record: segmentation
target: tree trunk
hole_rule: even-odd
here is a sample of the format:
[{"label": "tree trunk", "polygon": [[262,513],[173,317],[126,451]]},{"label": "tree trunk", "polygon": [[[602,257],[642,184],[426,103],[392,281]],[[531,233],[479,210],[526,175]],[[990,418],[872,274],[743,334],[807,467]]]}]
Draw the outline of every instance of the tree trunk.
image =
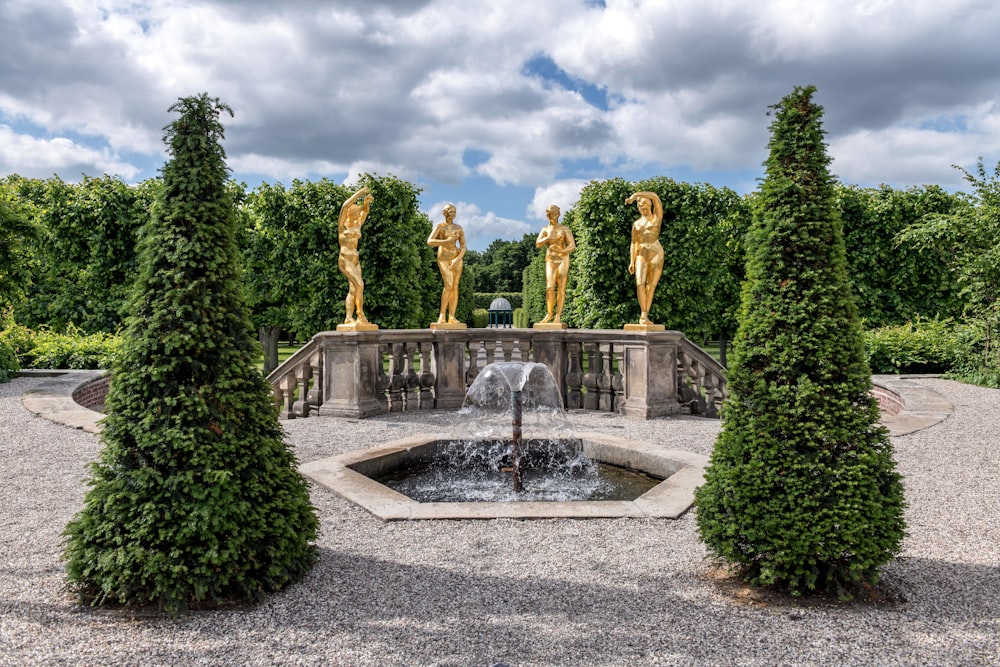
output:
[{"label": "tree trunk", "polygon": [[280,327],[273,327],[260,326],[258,332],[258,336],[264,352],[264,365],[263,372],[265,376],[271,373],[278,365],[278,347]]}]

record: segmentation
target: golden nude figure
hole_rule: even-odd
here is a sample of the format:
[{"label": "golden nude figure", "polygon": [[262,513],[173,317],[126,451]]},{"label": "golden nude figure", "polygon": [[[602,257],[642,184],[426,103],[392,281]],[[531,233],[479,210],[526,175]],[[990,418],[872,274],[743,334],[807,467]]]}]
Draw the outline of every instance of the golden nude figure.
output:
[{"label": "golden nude figure", "polygon": [[641,216],[633,223],[631,235],[629,273],[635,275],[637,294],[641,312],[639,325],[653,325],[648,316],[655,289],[663,271],[664,253],[659,238],[663,214],[662,202],[654,192],[636,192],[626,199],[625,204],[636,202]]},{"label": "golden nude figure", "polygon": [[576,249],[576,244],[569,227],[559,222],[560,208],[554,204],[547,208],[546,213],[549,223],[539,234],[536,240],[536,247],[546,246],[546,316],[540,323],[561,323],[561,316],[565,301],[565,295],[570,259],[568,255]]},{"label": "golden nude figure", "polygon": [[437,248],[437,261],[444,285],[443,286],[438,324],[461,324],[455,316],[458,300],[459,285],[463,268],[463,260],[466,250],[464,231],[454,220],[457,211],[453,204],[446,204],[442,210],[444,221],[437,224],[428,238],[427,244]]},{"label": "golden nude figure", "polygon": [[[368,215],[373,198],[368,187],[363,187],[346,200],[342,206],[338,223],[338,238],[340,247],[338,267],[349,283],[349,290],[345,302],[345,325],[369,325],[363,309],[364,293],[364,285],[358,249],[362,226]],[[359,204],[357,200],[363,196],[363,201]]]}]

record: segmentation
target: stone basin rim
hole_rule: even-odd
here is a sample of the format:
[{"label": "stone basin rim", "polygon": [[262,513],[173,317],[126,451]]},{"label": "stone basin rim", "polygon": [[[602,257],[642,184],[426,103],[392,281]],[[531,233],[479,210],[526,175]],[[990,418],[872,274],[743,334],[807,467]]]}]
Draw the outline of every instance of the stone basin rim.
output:
[{"label": "stone basin rim", "polygon": [[678,518],[690,508],[694,500],[694,491],[703,481],[707,457],[687,451],[663,448],[646,443],[593,432],[578,432],[574,435],[583,442],[585,453],[595,460],[647,472],[665,479],[635,500],[594,501],[462,502],[418,502],[372,479],[354,468],[378,468],[384,461],[401,460],[419,456],[419,450],[450,439],[447,434],[423,434],[399,439],[365,450],[349,452],[300,465],[300,470],[308,479],[386,521],[443,519],[560,518]]}]

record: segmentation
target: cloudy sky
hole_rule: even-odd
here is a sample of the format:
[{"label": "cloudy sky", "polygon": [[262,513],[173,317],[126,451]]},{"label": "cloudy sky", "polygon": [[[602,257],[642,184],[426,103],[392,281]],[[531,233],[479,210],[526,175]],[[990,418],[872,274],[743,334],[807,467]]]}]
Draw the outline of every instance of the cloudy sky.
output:
[{"label": "cloudy sky", "polygon": [[835,174],[846,184],[904,186],[930,184],[965,190],[957,164],[972,169],[982,155],[990,171],[1000,157],[1000,4],[992,0],[288,0],[0,0],[0,173],[78,181],[82,175],[116,174],[131,183],[156,175],[165,160],[161,129],[173,119],[166,109],[179,97],[206,92],[233,107],[225,143],[232,175],[248,184],[323,178],[353,184],[361,173],[392,174],[422,187],[421,206],[437,221],[443,202],[454,202],[472,247],[482,249],[494,238],[517,239],[542,227],[547,204],[573,205],[582,183],[619,176],[633,180],[659,175],[751,192],[758,186],[768,138],[767,109],[798,85],[817,85]]}]

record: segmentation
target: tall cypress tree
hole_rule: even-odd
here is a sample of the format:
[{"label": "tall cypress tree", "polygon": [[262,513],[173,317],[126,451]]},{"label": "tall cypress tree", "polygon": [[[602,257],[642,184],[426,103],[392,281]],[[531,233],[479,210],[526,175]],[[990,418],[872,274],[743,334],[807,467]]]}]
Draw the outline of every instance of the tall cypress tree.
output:
[{"label": "tall cypress tree", "polygon": [[70,584],[84,602],[156,605],[172,613],[191,605],[216,604],[239,599],[256,599],[303,576],[314,562],[317,520],[294,456],[284,441],[269,387],[257,367],[258,348],[245,309],[238,270],[234,205],[228,194],[221,113],[232,111],[217,99],[202,95],[180,99],[170,110],[181,115],[164,130],[171,157],[162,171],[163,187],[141,240],[140,267],[124,338],[123,356],[114,368],[102,438],[104,449],[92,469],[84,509],[67,526],[66,560]]},{"label": "tall cypress tree", "polygon": [[844,243],[821,122],[822,110],[812,99],[815,87],[797,88],[774,107],[766,171],[747,244],[747,274],[728,382],[730,394],[723,411],[723,428],[717,440],[703,486],[696,493],[698,531],[712,554],[736,567],[750,584],[772,585],[793,592],[832,592],[847,598],[863,583],[875,583],[882,567],[898,552],[904,535],[902,486],[886,431],[881,425],[863,349],[860,323],[847,275]]}]

